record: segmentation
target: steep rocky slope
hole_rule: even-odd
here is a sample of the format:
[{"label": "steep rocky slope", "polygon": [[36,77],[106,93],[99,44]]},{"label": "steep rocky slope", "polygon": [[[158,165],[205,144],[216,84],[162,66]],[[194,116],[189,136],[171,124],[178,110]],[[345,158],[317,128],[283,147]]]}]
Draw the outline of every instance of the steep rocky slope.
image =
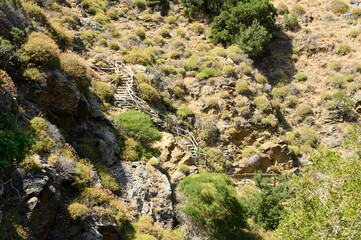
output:
[{"label": "steep rocky slope", "polygon": [[[200,171],[179,137],[174,136],[161,127],[163,139],[149,147],[134,140],[122,129],[114,123],[114,117],[128,109],[115,105],[116,82],[120,80],[115,73],[113,60],[122,61],[132,68],[135,75],[135,91],[155,109],[165,114],[174,122],[192,132],[200,144],[200,151],[207,154],[208,160],[203,170],[229,174],[236,181],[244,177],[243,173],[252,173],[259,170],[265,173],[284,173],[297,172],[302,165],[310,164],[309,155],[320,145],[335,148],[339,147],[349,126],[359,121],[361,98],[361,80],[360,15],[355,4],[341,13],[328,1],[272,1],[279,9],[278,30],[269,45],[269,53],[263,60],[253,61],[237,46],[214,46],[209,39],[209,24],[205,18],[188,18],[181,4],[171,1],[163,6],[147,7],[137,1],[41,1],[0,1],[0,76],[5,82],[0,90],[1,112],[14,115],[18,124],[32,132],[36,139],[36,148],[17,169],[2,169],[0,198],[0,221],[7,223],[0,228],[5,234],[3,238],[42,239],[142,239],[151,235],[159,239],[177,239],[181,231],[171,229],[192,223],[178,212],[174,189],[185,176]],[[59,56],[58,63],[40,59],[32,62],[24,57],[25,47],[32,37],[32,31],[45,33],[40,37],[56,49]],[[284,13],[297,14],[298,24],[287,22]],[[191,236],[200,237],[193,228]],[[139,221],[137,226],[128,224]]]}]

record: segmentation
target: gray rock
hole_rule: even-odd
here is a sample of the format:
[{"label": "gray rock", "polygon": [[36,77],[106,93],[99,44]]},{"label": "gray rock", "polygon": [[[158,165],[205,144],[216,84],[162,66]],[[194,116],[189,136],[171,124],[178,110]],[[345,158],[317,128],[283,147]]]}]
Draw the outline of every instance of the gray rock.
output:
[{"label": "gray rock", "polygon": [[170,183],[165,175],[155,168],[148,164],[144,165],[138,162],[123,162],[116,165],[112,168],[121,187],[124,191],[124,195],[122,197],[127,199],[135,208],[134,210],[141,215],[147,215],[152,217],[157,226],[169,229],[173,227],[173,216],[174,218],[173,205],[171,199],[172,192]]},{"label": "gray rock", "polygon": [[256,166],[260,165],[261,161],[261,157],[257,154],[255,154],[253,155],[248,158],[248,162],[250,166]]},{"label": "gray rock", "polygon": [[32,197],[32,198],[28,200],[27,205],[27,206],[30,211],[34,211],[33,210],[36,206],[38,204],[39,200],[37,197]]},{"label": "gray rock", "polygon": [[332,137],[328,137],[324,139],[323,140],[323,141],[327,147],[329,147],[333,148],[338,147],[342,144],[342,141],[336,137],[334,137],[330,136]]},{"label": "gray rock", "polygon": [[104,27],[100,24],[94,21],[93,21],[89,18],[82,18],[80,21],[82,25],[90,27],[91,29],[101,31],[103,28]]},{"label": "gray rock", "polygon": [[23,183],[23,189],[27,195],[37,195],[41,192],[42,192],[44,188],[48,182],[49,181],[49,177],[47,176],[40,176],[38,175],[24,180]]}]

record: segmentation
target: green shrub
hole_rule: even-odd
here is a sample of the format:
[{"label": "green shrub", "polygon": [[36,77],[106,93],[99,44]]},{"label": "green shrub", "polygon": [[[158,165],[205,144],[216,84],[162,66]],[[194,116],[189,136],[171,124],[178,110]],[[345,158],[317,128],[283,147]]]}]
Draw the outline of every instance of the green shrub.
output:
[{"label": "green shrub", "polygon": [[256,82],[262,84],[267,83],[267,81],[266,77],[261,74],[260,75],[259,73],[255,75],[255,78]]},{"label": "green shrub", "polygon": [[349,10],[349,6],[345,2],[338,0],[333,0],[331,4],[331,11],[335,14],[339,15],[347,13]]},{"label": "green shrub", "polygon": [[279,98],[284,99],[291,93],[291,90],[289,86],[284,86],[280,88],[274,88],[272,89],[272,93],[275,97]]},{"label": "green shrub", "polygon": [[230,65],[225,65],[227,66],[224,66],[222,70],[223,72],[224,73],[229,76],[235,75],[236,71],[234,67]]},{"label": "green shrub", "polygon": [[135,161],[139,160],[140,156],[140,154],[138,150],[138,147],[139,143],[133,139],[132,138],[128,138],[125,142],[125,148],[123,152],[122,153],[122,159],[126,160],[127,161]]},{"label": "green shrub", "polygon": [[182,104],[177,110],[177,113],[176,114],[179,118],[184,119],[188,118],[189,117],[193,117],[194,115],[193,111],[186,105]]},{"label": "green shrub", "polygon": [[135,0],[135,5],[141,10],[145,9],[146,8],[146,4],[144,0]]},{"label": "green shrub", "polygon": [[109,18],[113,20],[119,19],[118,18],[119,16],[119,12],[116,8],[112,7],[111,7],[106,13]]},{"label": "green shrub", "polygon": [[147,5],[153,7],[151,6],[159,5],[163,4],[165,1],[166,0],[146,0],[146,3]]},{"label": "green shrub", "polygon": [[32,146],[34,142],[33,138],[28,134],[22,131],[19,126],[13,123],[13,117],[10,115],[5,113],[1,113],[0,118],[0,167],[11,167],[16,166],[25,160],[27,154],[29,154]]},{"label": "green shrub", "polygon": [[161,30],[160,28],[160,33],[159,33],[162,37],[166,38],[170,36],[170,34],[168,30],[164,28],[162,28]]},{"label": "green shrub", "polygon": [[303,82],[307,80],[308,76],[307,78],[307,75],[301,72],[299,72],[295,75],[295,79],[299,81],[299,82]]},{"label": "green shrub", "polygon": [[143,99],[148,102],[152,103],[156,103],[159,99],[158,93],[157,93],[156,89],[155,89],[150,85],[146,83],[140,83],[138,87],[138,89],[142,98]]},{"label": "green shrub", "polygon": [[344,78],[345,81],[349,82],[353,82],[354,80],[354,75],[352,74],[348,74],[350,75],[346,75]]},{"label": "green shrub", "polygon": [[199,45],[198,43],[196,47],[197,51],[205,52],[210,50],[209,49],[208,45],[203,43],[199,43]]},{"label": "green shrub", "polygon": [[148,163],[153,166],[155,167],[159,166],[159,161],[157,159],[153,158],[151,158]]},{"label": "green shrub", "polygon": [[177,98],[181,98],[183,97],[185,93],[184,90],[183,91],[180,87],[176,86],[173,90],[174,94]]},{"label": "green shrub", "polygon": [[298,4],[295,4],[292,9],[292,12],[297,13],[295,14],[301,15],[305,13],[305,11],[302,5]]},{"label": "green shrub", "polygon": [[216,72],[216,70],[212,68],[204,68],[201,72],[196,75],[196,78],[199,80],[207,79],[214,76]]},{"label": "green shrub", "polygon": [[94,93],[98,95],[101,100],[105,102],[110,102],[113,98],[113,90],[114,90],[111,84],[106,82],[97,81],[93,81],[92,84],[93,90],[94,88]]},{"label": "green shrub", "polygon": [[89,69],[85,62],[78,56],[74,54],[70,53],[64,53],[60,55],[60,62],[61,68],[66,77],[73,80],[77,83],[77,85],[82,92],[85,93],[87,92],[90,84],[90,78]]},{"label": "green shrub", "polygon": [[332,87],[337,88],[343,89],[345,88],[347,83],[344,78],[340,75],[335,75],[337,76],[332,76],[327,79],[327,81]]},{"label": "green shrub", "polygon": [[147,38],[143,40],[143,44],[145,44],[147,46],[153,46],[154,45],[152,40]]},{"label": "green shrub", "polygon": [[135,34],[141,39],[143,39],[141,40],[145,39],[146,35],[145,30],[141,28],[139,28],[135,30]]},{"label": "green shrub", "polygon": [[80,39],[91,46],[95,43],[98,35],[92,30],[87,30],[85,31],[81,31],[80,34]]},{"label": "green shrub", "polygon": [[105,166],[101,165],[96,165],[95,167],[99,176],[101,180],[102,186],[106,189],[108,189],[114,192],[116,192],[120,190],[118,183],[115,178],[109,171]]},{"label": "green shrub", "polygon": [[48,20],[44,12],[39,6],[25,2],[22,2],[22,7],[23,5],[24,9],[29,16],[29,17],[42,24],[47,24],[48,22]]},{"label": "green shrub", "polygon": [[241,239],[243,234],[241,229],[246,225],[243,207],[238,200],[236,192],[232,184],[232,180],[227,176],[223,174],[205,173],[192,175],[182,180],[178,187],[187,197],[189,202],[181,208],[181,211],[188,215],[195,221],[205,226],[208,234],[213,234],[217,236],[221,236],[225,239]]},{"label": "green shrub", "polygon": [[47,132],[48,128],[48,125],[44,119],[39,117],[35,117],[29,122],[31,123],[31,127],[34,131],[35,138],[36,140],[35,144],[32,149],[35,152],[49,152],[53,149],[54,149],[56,145],[54,140],[49,136]]},{"label": "green shrub", "polygon": [[176,69],[171,65],[162,65],[160,68],[162,72],[163,72],[167,75],[175,74],[176,73]]},{"label": "green shrub", "polygon": [[120,46],[119,46],[118,42],[114,41],[110,41],[108,44],[108,45],[111,50],[115,50],[115,51],[119,50]]},{"label": "green shrub", "polygon": [[81,193],[80,200],[85,203],[94,202],[98,203],[99,204],[109,203],[111,199],[109,195],[103,190],[95,187],[88,187],[90,188],[85,188]]},{"label": "green shrub", "polygon": [[86,207],[86,205],[78,203],[73,203],[68,206],[68,211],[70,215],[70,217],[74,220],[76,220],[84,216],[91,211]]},{"label": "green shrub", "polygon": [[308,104],[305,103],[301,104],[296,108],[295,113],[296,120],[301,121],[302,121],[308,116],[313,114],[313,112],[311,106]]},{"label": "green shrub", "polygon": [[23,74],[23,77],[28,80],[36,82],[42,82],[46,81],[45,74],[41,73],[37,68],[28,68],[27,70],[26,68]]},{"label": "green shrub", "polygon": [[154,41],[156,41],[158,45],[163,45],[165,42],[164,38],[162,36],[158,36],[156,40]]},{"label": "green shrub", "polygon": [[35,66],[46,67],[50,67],[59,66],[59,55],[60,51],[58,47],[54,41],[44,34],[39,32],[32,32],[26,42],[21,48],[18,53],[19,58],[26,64],[35,64]]},{"label": "green shrub", "polygon": [[108,1],[100,0],[96,1],[90,0],[81,0],[81,5],[87,13],[94,15],[98,13],[104,13],[104,12],[109,5],[109,3]]},{"label": "green shrub", "polygon": [[352,16],[357,19],[358,18],[360,18],[361,16],[361,7],[356,7],[352,8]]},{"label": "green shrub", "polygon": [[144,52],[140,50],[137,50],[130,52],[125,58],[126,61],[131,64],[138,64],[146,66],[151,65],[152,65],[155,60],[155,59],[154,55],[149,52],[146,51]]},{"label": "green shrub", "polygon": [[190,26],[190,30],[197,34],[198,35],[200,35],[204,33],[204,28],[202,24],[198,23],[194,23]]},{"label": "green shrub", "polygon": [[340,61],[336,61],[332,62],[329,62],[328,65],[330,69],[338,72],[342,69],[342,65]]},{"label": "green shrub", "polygon": [[147,143],[158,141],[163,137],[158,130],[154,126],[151,120],[148,116],[143,113],[133,110],[127,112],[120,114],[115,117],[115,122],[121,126],[128,134],[130,136],[140,140],[141,141]]},{"label": "green shrub", "polygon": [[103,13],[98,13],[94,16],[93,20],[94,18],[94,22],[95,21],[103,25],[104,25],[108,22],[110,21],[110,17],[107,16]]},{"label": "green shrub", "polygon": [[173,16],[168,16],[166,19],[166,23],[173,25],[176,21],[176,18]]},{"label": "green shrub", "polygon": [[288,96],[285,100],[285,104],[287,107],[294,108],[298,105],[298,98],[295,96]]},{"label": "green shrub", "polygon": [[256,97],[255,100],[257,109],[258,109],[262,112],[269,111],[271,107],[268,100],[265,96],[258,96],[260,97]]},{"label": "green shrub", "polygon": [[351,50],[351,47],[347,44],[342,44],[338,47],[337,51],[338,55],[344,56],[349,54]]},{"label": "green shrub", "polygon": [[281,15],[290,13],[289,12],[288,8],[287,6],[284,2],[280,2],[277,6],[277,12]]},{"label": "green shrub", "polygon": [[294,13],[290,15],[290,16],[286,14],[284,14],[283,18],[283,22],[286,28],[291,30],[295,30],[299,28],[298,15]]},{"label": "green shrub", "polygon": [[361,73],[361,62],[360,64],[356,64],[355,67],[355,71],[359,73]]},{"label": "green shrub", "polygon": [[93,142],[85,142],[87,143],[82,143],[78,145],[77,149],[80,156],[87,158],[93,161],[95,161],[97,159],[97,155],[94,150]]},{"label": "green shrub", "polygon": [[180,29],[176,29],[176,31],[177,35],[181,37],[185,37],[186,35],[185,31],[184,30],[179,28]]},{"label": "green shrub", "polygon": [[190,70],[195,70],[199,68],[200,62],[200,57],[197,55],[192,55],[188,60],[186,64],[185,65],[185,69]]},{"label": "green shrub", "polygon": [[151,80],[144,74],[143,73],[139,73],[135,75],[135,80],[136,80],[138,84],[143,83],[151,84]]},{"label": "green shrub", "polygon": [[360,32],[361,31],[359,31],[355,29],[355,30],[350,31],[349,35],[353,38],[357,38],[359,36]]},{"label": "green shrub", "polygon": [[169,57],[173,59],[179,59],[181,57],[181,53],[178,51],[172,51],[169,53]]},{"label": "green shrub", "polygon": [[237,82],[236,87],[236,92],[242,94],[247,94],[249,92],[249,88],[248,83],[247,81],[239,81],[241,82]]},{"label": "green shrub", "polygon": [[76,165],[75,171],[76,175],[73,185],[79,188],[82,188],[90,186],[92,184],[92,180],[90,176],[91,172],[89,168],[89,167],[84,164],[78,162]]}]

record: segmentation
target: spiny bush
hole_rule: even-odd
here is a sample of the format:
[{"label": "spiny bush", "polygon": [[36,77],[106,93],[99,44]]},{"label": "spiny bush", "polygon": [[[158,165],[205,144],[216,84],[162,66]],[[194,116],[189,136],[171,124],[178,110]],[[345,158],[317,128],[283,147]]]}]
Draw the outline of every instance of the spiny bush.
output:
[{"label": "spiny bush", "polygon": [[354,7],[352,10],[352,16],[357,19],[361,17],[361,7]]},{"label": "spiny bush", "polygon": [[138,87],[138,89],[142,98],[146,101],[152,103],[156,103],[159,99],[158,93],[157,93],[156,89],[155,89],[150,85],[146,83],[140,83]]},{"label": "spiny bush", "polygon": [[146,8],[146,4],[144,0],[135,0],[135,5],[141,10],[145,9]]},{"label": "spiny bush", "polygon": [[138,84],[143,83],[151,84],[151,80],[144,74],[143,73],[139,73],[135,75],[135,80],[136,80]]},{"label": "spiny bush", "polygon": [[268,100],[265,96],[258,96],[260,97],[256,97],[255,100],[257,109],[258,109],[262,112],[270,111],[271,107]]},{"label": "spiny bush", "polygon": [[193,117],[194,115],[193,111],[186,105],[182,104],[177,110],[177,113],[176,113],[179,118],[184,119],[188,118],[189,117]]},{"label": "spiny bush", "polygon": [[26,2],[22,2],[22,5],[24,9],[29,16],[29,17],[42,24],[47,24],[48,22],[48,20],[45,14],[42,9],[38,6],[37,5]]},{"label": "spiny bush", "polygon": [[90,75],[88,66],[85,63],[80,57],[75,54],[71,53],[64,53],[60,55],[60,62],[61,68],[66,77],[73,80],[77,83],[77,85],[83,93],[88,91],[88,88],[90,84]]},{"label": "spiny bush", "polygon": [[86,214],[90,212],[89,208],[86,205],[78,203],[73,203],[68,206],[68,211],[70,215],[70,217],[74,220],[76,220],[86,215]]},{"label": "spiny bush", "polygon": [[193,23],[190,27],[191,31],[192,31],[198,35],[202,35],[200,34],[204,33],[204,28],[202,24],[198,23]]},{"label": "spiny bush", "polygon": [[23,74],[23,77],[28,80],[36,82],[43,82],[47,79],[44,77],[47,77],[43,73],[38,70],[40,69],[34,68],[28,68],[27,70],[26,68]]},{"label": "spiny bush", "polygon": [[125,58],[126,61],[131,64],[138,64],[146,66],[152,65],[154,63],[155,59],[154,55],[149,52],[144,52],[140,50],[137,50],[130,52]]},{"label": "spiny bush", "polygon": [[121,126],[131,137],[138,139],[143,142],[148,143],[154,142],[159,140],[163,137],[159,132],[154,126],[151,120],[148,116],[143,113],[133,110],[120,114],[115,117],[115,122]]},{"label": "spiny bush", "polygon": [[120,46],[119,46],[118,42],[114,41],[109,41],[108,45],[111,50],[115,50],[115,51],[119,50]]},{"label": "spiny bush", "polygon": [[119,15],[119,12],[116,8],[112,7],[106,12],[106,13],[108,17],[112,19],[113,20],[114,20],[118,19]]},{"label": "spiny bush", "polygon": [[109,2],[105,0],[99,0],[95,1],[91,0],[81,0],[81,5],[87,13],[94,15],[95,15],[98,13],[104,13],[106,9],[109,5]]},{"label": "spiny bush", "polygon": [[345,2],[338,0],[333,0],[331,4],[331,11],[335,14],[339,15],[344,14],[349,10],[349,6]]},{"label": "spiny bush", "polygon": [[160,28],[160,33],[159,33],[162,37],[166,38],[170,37],[170,34],[168,30],[164,28],[162,28],[161,30]]},{"label": "spiny bush", "polygon": [[29,153],[34,142],[33,138],[28,134],[22,131],[18,125],[13,125],[13,117],[9,114],[2,113],[0,116],[0,167],[9,167],[16,166],[21,163],[25,159],[27,154]]},{"label": "spiny bush", "polygon": [[292,12],[297,13],[295,14],[301,15],[305,13],[305,11],[302,5],[298,4],[295,4],[292,9]]},{"label": "spiny bush", "polygon": [[201,62],[200,57],[197,55],[192,55],[188,60],[186,64],[185,65],[185,69],[190,70],[194,70],[198,69]]},{"label": "spiny bush", "polygon": [[224,239],[238,239],[242,238],[242,228],[246,225],[245,221],[244,208],[238,200],[237,195],[230,178],[223,174],[205,173],[192,175],[182,180],[178,187],[180,191],[184,192],[188,199],[188,204],[182,207],[181,210],[195,221],[205,226],[208,234],[213,234]]},{"label": "spiny bush", "polygon": [[76,175],[73,185],[79,188],[82,188],[90,186],[92,184],[92,180],[90,176],[91,172],[88,166],[82,163],[78,162],[77,161],[75,171]]},{"label": "spiny bush", "polygon": [[54,149],[56,145],[54,140],[49,136],[47,132],[48,130],[48,125],[45,120],[45,119],[39,117],[35,117],[29,122],[31,123],[31,127],[34,131],[35,138],[36,140],[35,144],[32,149],[35,152],[49,152],[53,149]]},{"label": "spiny bush", "polygon": [[201,72],[196,75],[196,78],[199,80],[207,79],[211,77],[215,76],[216,72],[216,70],[212,68],[204,68]]},{"label": "spiny bush", "polygon": [[234,67],[230,65],[225,65],[227,66],[224,66],[222,70],[224,74],[225,73],[228,77],[229,76],[235,75],[236,71]]},{"label": "spiny bush", "polygon": [[337,51],[338,55],[344,56],[349,54],[351,50],[351,47],[347,44],[342,44],[338,47]]},{"label": "spiny bush", "polygon": [[307,80],[308,76],[307,78],[307,75],[301,72],[299,72],[295,75],[295,79],[299,81],[299,82],[303,82]]},{"label": "spiny bush", "polygon": [[176,73],[176,69],[171,65],[162,65],[160,68],[162,72],[163,72],[167,75],[175,74]]},{"label": "spiny bush", "polygon": [[242,94],[247,94],[249,92],[249,88],[248,83],[247,81],[239,81],[241,82],[237,82],[236,87],[236,92]]},{"label": "spiny bush", "polygon": [[145,30],[141,28],[139,28],[135,30],[135,34],[141,39],[144,40],[146,36]]},{"label": "spiny bush", "polygon": [[109,102],[113,99],[113,95],[114,89],[112,85],[110,83],[98,81],[93,81],[92,84],[93,90],[94,88],[94,93],[98,95],[100,99],[104,101],[105,102]]},{"label": "spiny bush", "polygon": [[81,193],[80,200],[84,203],[92,202],[93,201],[98,203],[99,204],[109,203],[111,199],[107,192],[101,189],[94,187],[88,187],[90,188],[85,188]]},{"label": "spiny bush", "polygon": [[277,12],[282,15],[284,14],[288,14],[289,12],[287,5],[283,2],[280,2],[277,6]]},{"label": "spiny bush", "polygon": [[291,30],[295,30],[299,28],[298,15],[294,13],[292,13],[289,17],[289,15],[285,13],[283,17],[283,22],[286,28]]},{"label": "spiny bush", "polygon": [[99,165],[95,165],[95,167],[99,176],[101,180],[102,186],[106,189],[108,189],[114,192],[116,192],[120,189],[118,184],[115,178],[114,177],[105,166],[101,165],[97,164]]},{"label": "spiny bush", "polygon": [[339,72],[342,68],[342,65],[340,61],[332,61],[334,62],[330,62],[328,63],[328,67],[332,70]]},{"label": "spiny bush", "polygon": [[310,105],[305,103],[302,103],[296,108],[295,113],[295,117],[297,121],[302,121],[308,116],[313,114],[313,113],[312,109]]},{"label": "spiny bush", "polygon": [[30,35],[25,44],[21,48],[18,53],[20,60],[27,64],[33,64],[40,67],[55,67],[59,66],[59,55],[60,51],[58,47],[54,41],[44,34],[39,32],[34,32],[30,34]]},{"label": "spiny bush", "polygon": [[132,138],[128,138],[125,142],[125,148],[123,152],[122,150],[122,159],[126,160],[127,161],[135,161],[139,160],[140,156],[138,149],[139,142],[138,142]]},{"label": "spiny bush", "polygon": [[357,38],[359,36],[360,32],[361,31],[359,31],[355,29],[355,30],[350,31],[349,35],[353,38]]}]

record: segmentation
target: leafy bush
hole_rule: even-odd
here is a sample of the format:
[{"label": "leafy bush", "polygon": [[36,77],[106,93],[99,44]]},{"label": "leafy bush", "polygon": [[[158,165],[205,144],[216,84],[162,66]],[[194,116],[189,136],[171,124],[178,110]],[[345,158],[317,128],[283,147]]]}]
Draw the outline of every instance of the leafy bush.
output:
[{"label": "leafy bush", "polygon": [[206,229],[208,234],[213,234],[218,239],[242,239],[242,228],[246,225],[245,221],[244,210],[237,197],[237,194],[232,184],[232,180],[224,174],[203,173],[201,174],[191,175],[182,180],[178,188],[187,196],[189,203],[181,208],[183,212],[191,217],[195,221],[203,225]]},{"label": "leafy bush", "polygon": [[223,72],[224,73],[229,76],[231,76],[235,74],[236,72],[234,67],[230,65],[225,65],[227,66],[224,66],[222,70]]},{"label": "leafy bush", "polygon": [[143,142],[148,143],[158,141],[163,137],[160,133],[154,126],[151,120],[148,116],[143,113],[133,110],[120,114],[115,117],[115,122],[121,126],[124,130],[128,132],[129,136],[136,138]]},{"label": "leafy bush", "polygon": [[26,64],[35,64],[35,66],[46,67],[50,67],[59,66],[59,55],[60,51],[58,47],[54,41],[44,34],[39,32],[32,32],[26,42],[21,48],[18,53],[19,58]]},{"label": "leafy bush", "polygon": [[199,80],[207,79],[211,77],[215,76],[216,72],[216,70],[212,68],[204,68],[201,72],[196,75],[196,78]]},{"label": "leafy bush", "polygon": [[30,135],[22,131],[18,125],[14,125],[12,121],[13,121],[13,117],[8,114],[1,114],[0,117],[0,166],[5,167],[9,167],[16,166],[21,163],[25,159],[27,154],[29,153],[34,141]]},{"label": "leafy bush", "polygon": [[289,182],[284,178],[279,182],[281,183],[276,185],[270,184],[270,178],[265,178],[260,175],[256,175],[253,179],[256,185],[260,191],[257,191],[250,193],[246,191],[247,196],[247,200],[244,200],[247,207],[247,213],[253,217],[255,222],[261,227],[267,230],[272,230],[276,229],[281,219],[284,207],[284,202],[291,197],[289,189]]}]

